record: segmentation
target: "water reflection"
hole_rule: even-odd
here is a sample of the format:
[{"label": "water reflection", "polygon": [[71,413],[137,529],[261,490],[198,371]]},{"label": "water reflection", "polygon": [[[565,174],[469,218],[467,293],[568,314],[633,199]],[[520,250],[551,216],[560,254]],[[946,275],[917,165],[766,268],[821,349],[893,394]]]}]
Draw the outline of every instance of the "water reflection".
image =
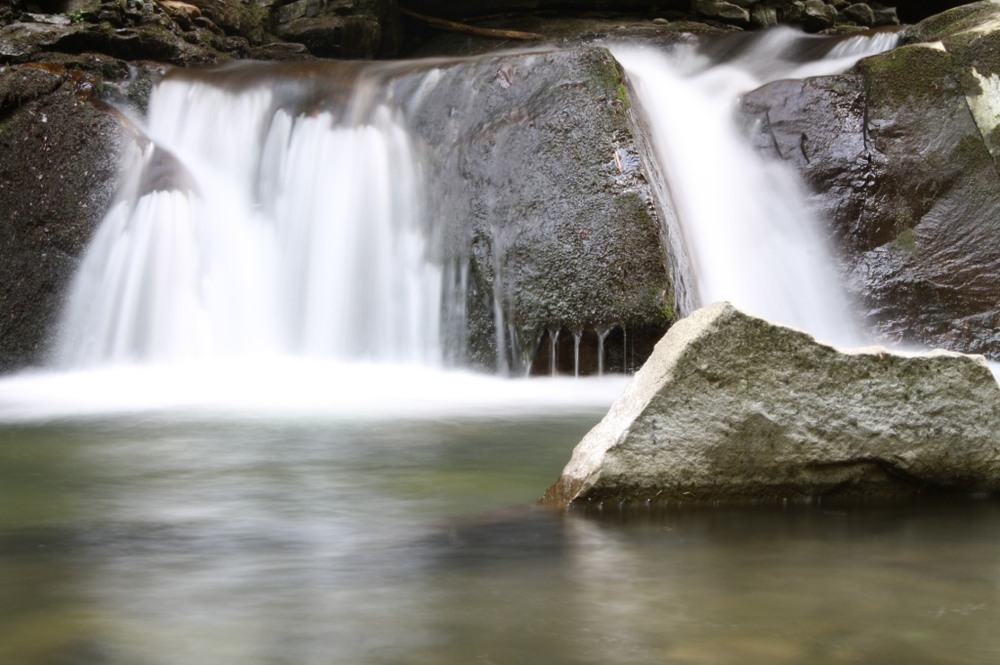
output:
[{"label": "water reflection", "polygon": [[530,503],[558,473],[576,442],[601,413],[556,418],[344,423],[191,422],[171,425],[119,420],[69,426],[6,427],[0,430],[0,662],[33,665],[64,663],[155,665],[202,663],[276,664],[435,663],[989,663],[1000,650],[1000,528],[1000,504],[988,501],[874,507],[830,506],[683,509],[559,514],[535,508]]}]

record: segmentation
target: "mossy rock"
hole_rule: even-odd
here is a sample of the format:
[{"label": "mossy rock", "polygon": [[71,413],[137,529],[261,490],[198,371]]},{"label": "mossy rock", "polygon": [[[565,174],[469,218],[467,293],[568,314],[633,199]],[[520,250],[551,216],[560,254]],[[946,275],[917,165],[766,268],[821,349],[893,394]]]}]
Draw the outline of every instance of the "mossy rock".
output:
[{"label": "mossy rock", "polygon": [[1000,5],[989,1],[981,1],[953,8],[925,19],[907,29],[901,39],[905,43],[936,42],[967,31],[979,29],[983,26],[995,20],[1000,20]]}]

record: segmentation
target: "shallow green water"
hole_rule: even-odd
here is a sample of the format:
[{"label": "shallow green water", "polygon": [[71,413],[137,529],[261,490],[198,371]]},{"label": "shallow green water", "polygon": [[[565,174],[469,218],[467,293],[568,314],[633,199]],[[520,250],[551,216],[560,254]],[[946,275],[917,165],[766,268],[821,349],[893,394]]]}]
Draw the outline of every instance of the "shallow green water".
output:
[{"label": "shallow green water", "polygon": [[608,505],[600,515],[557,515],[529,506],[558,474],[578,439],[602,414],[596,412],[578,416],[355,423],[144,421],[134,416],[79,424],[6,426],[0,429],[0,663],[15,665],[81,664],[150,665],[430,663],[740,663],[996,663],[1000,649],[1000,504],[987,501],[872,508],[821,506],[694,509],[630,513]]}]

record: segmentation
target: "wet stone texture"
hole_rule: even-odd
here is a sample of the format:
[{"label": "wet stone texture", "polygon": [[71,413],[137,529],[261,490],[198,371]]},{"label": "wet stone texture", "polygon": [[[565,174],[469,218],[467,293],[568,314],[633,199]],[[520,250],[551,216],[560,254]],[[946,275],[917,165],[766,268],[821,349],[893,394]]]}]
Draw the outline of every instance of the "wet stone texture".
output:
[{"label": "wet stone texture", "polygon": [[[624,330],[632,345],[659,338],[673,316],[672,292],[659,239],[660,224],[639,159],[630,110],[619,67],[603,47],[516,54],[445,63],[428,83],[422,74],[402,80],[398,98],[413,101],[412,122],[418,137],[424,141],[433,172],[444,174],[433,207],[458,261],[469,261],[468,358],[475,365],[502,366],[516,373],[528,371],[543,338],[581,332],[588,373],[596,371],[597,330]],[[559,362],[559,372],[574,371],[565,361]],[[546,371],[544,360],[535,370]]]},{"label": "wet stone texture", "polygon": [[833,497],[844,499],[912,496],[940,491],[994,494],[1000,487],[1000,389],[982,357],[941,351],[912,355],[895,354],[879,348],[842,352],[818,342],[809,335],[744,314],[727,303],[717,303],[697,311],[674,324],[604,419],[578,444],[560,479],[548,489],[543,502],[557,506],[611,503],[751,501]]},{"label": "wet stone texture", "polygon": [[803,173],[841,248],[849,286],[861,304],[877,335],[888,341],[942,347],[1000,358],[1000,178],[997,167],[997,112],[1000,101],[1000,33],[996,30],[1000,7],[990,2],[949,11],[911,29],[898,49],[866,59],[845,75],[773,83],[745,96],[743,104],[758,149],[787,161]]},{"label": "wet stone texture", "polygon": [[61,304],[62,294],[76,268],[77,259],[112,197],[118,178],[118,153],[126,134],[116,115],[93,103],[92,90],[101,82],[98,76],[60,68],[25,65],[0,68],[0,313],[0,371],[38,363],[44,356]]}]

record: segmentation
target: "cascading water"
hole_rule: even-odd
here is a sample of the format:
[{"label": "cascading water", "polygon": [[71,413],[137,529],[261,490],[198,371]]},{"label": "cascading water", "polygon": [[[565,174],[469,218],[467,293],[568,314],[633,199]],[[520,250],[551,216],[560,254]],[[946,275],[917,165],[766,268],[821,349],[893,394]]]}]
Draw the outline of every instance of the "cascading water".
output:
[{"label": "cascading water", "polygon": [[737,122],[735,106],[740,95],[773,80],[836,73],[847,68],[863,56],[887,50],[895,44],[897,37],[888,32],[842,40],[821,59],[802,62],[797,56],[803,45],[831,43],[804,36],[787,28],[765,32],[721,63],[687,45],[670,54],[648,48],[619,45],[612,50],[626,70],[639,99],[681,228],[670,231],[678,240],[672,250],[685,256],[678,263],[692,272],[682,283],[693,284],[693,293],[677,293],[677,300],[686,310],[721,300],[768,319],[805,330],[831,343],[855,345],[865,339],[836,273],[833,260],[800,180],[783,165],[765,160],[751,148]]},{"label": "cascading water", "polygon": [[[128,166],[124,192],[93,239],[74,286],[57,353],[61,366],[74,367],[124,363],[170,363],[242,356],[286,354],[344,360],[365,360],[436,365],[441,361],[439,326],[441,268],[430,256],[422,206],[420,165],[406,132],[392,110],[381,103],[359,111],[361,119],[337,117],[322,107],[304,115],[288,109],[300,100],[282,98],[265,84],[235,93],[205,82],[169,79],[157,87],[150,101],[146,147]],[[364,80],[356,88],[366,93]]]},{"label": "cascading water", "polygon": [[[302,110],[301,94],[283,96],[275,85],[250,85],[235,93],[202,80],[167,79],[151,98],[145,151],[134,158],[124,192],[91,244],[74,288],[57,355],[64,366],[75,367],[127,362],[158,363],[276,354],[438,366],[442,359],[442,266],[437,263],[420,197],[423,173],[398,110],[378,102],[378,83],[363,77],[353,83],[354,103],[335,113],[320,105]],[[890,48],[895,38],[887,35],[846,40],[820,61],[799,64],[782,58],[806,38],[788,29],[767,32],[733,61],[719,65],[690,52],[672,56],[629,48],[614,49],[634,83],[651,122],[661,164],[682,223],[699,305],[725,298],[761,316],[804,328],[838,343],[856,342],[856,328],[800,185],[790,172],[757,156],[739,134],[731,108],[739,94],[775,77],[837,72],[865,54]]]},{"label": "cascading water", "polygon": [[[420,195],[433,184],[407,131],[404,107],[386,103],[385,80],[351,69],[349,84],[332,91],[322,81],[329,71],[289,77],[278,67],[263,75],[252,65],[207,75],[180,74],[161,82],[152,96],[142,149],[130,160],[121,194],[92,241],[74,285],[56,353],[58,366],[72,375],[57,385],[35,376],[0,386],[5,415],[71,413],[85,394],[99,411],[213,404],[227,398],[239,411],[264,407],[319,410],[325,413],[432,413],[468,409],[475,394],[482,409],[555,405],[537,386],[441,376],[440,370],[464,324],[466,268],[443,263]],[[682,310],[725,299],[757,315],[802,328],[830,342],[853,345],[862,339],[801,183],[781,165],[768,163],[749,148],[734,116],[737,96],[772,79],[836,73],[865,55],[889,49],[897,38],[890,34],[843,39],[820,59],[795,57],[806,45],[830,45],[783,29],[761,34],[720,60],[690,46],[666,54],[629,45],[612,48],[628,72],[654,139],[657,159],[682,227],[668,232],[691,269],[691,292],[677,294]],[[560,386],[564,404],[608,403],[621,383],[589,391]],[[79,370],[117,367],[128,374],[81,374]],[[433,95],[434,68],[418,89]],[[401,368],[424,368],[407,375]]]}]

